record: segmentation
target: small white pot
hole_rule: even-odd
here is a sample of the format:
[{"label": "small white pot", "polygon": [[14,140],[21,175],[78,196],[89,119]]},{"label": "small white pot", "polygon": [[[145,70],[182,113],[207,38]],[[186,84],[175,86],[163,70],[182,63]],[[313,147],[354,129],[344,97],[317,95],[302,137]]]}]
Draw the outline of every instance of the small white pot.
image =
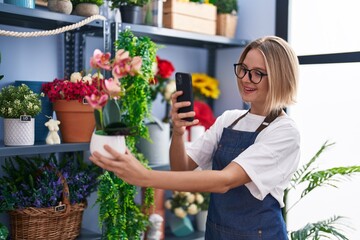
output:
[{"label": "small white pot", "polygon": [[9,146],[33,145],[34,145],[35,137],[35,119],[31,117],[31,121],[20,121],[20,119],[5,118],[4,121],[4,145]]},{"label": "small white pot", "polygon": [[104,144],[108,145],[117,151],[121,153],[125,153],[126,147],[125,141],[125,137],[123,136],[118,135],[112,136],[98,135],[94,132],[92,135],[90,143],[90,150],[91,154],[92,154],[96,151],[108,158],[109,158],[113,159],[114,157],[108,152],[104,149]]}]

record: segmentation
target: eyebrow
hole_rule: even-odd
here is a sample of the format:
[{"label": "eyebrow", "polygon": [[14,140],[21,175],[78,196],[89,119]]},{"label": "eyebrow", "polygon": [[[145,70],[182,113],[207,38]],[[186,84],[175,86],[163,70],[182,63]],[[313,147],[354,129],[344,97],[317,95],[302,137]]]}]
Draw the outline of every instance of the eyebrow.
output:
[{"label": "eyebrow", "polygon": [[[264,69],[259,67],[255,67],[255,68],[250,69],[253,70],[257,70],[262,71],[266,73],[267,71]],[[244,63],[241,63],[243,66],[248,68],[249,69],[247,65],[243,62]]]}]

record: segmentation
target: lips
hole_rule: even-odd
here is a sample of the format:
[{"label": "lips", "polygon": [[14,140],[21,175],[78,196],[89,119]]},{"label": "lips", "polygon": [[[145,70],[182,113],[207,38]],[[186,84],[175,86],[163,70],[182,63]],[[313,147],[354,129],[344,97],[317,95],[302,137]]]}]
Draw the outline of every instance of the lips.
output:
[{"label": "lips", "polygon": [[256,89],[256,88],[245,87],[243,88],[245,93],[251,93],[257,90]]}]

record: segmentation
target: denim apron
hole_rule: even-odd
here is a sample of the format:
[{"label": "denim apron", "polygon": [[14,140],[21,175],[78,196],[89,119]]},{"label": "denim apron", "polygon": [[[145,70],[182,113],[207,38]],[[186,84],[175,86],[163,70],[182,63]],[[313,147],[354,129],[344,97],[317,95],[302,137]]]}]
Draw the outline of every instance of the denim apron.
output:
[{"label": "denim apron", "polygon": [[[262,201],[257,199],[253,196],[245,185],[234,188],[223,194],[211,193],[210,202],[206,227],[205,240],[283,240],[287,239],[287,233],[280,206],[277,200],[269,194]],[[232,129],[240,119],[244,117],[248,112],[243,115],[236,120],[228,127],[224,129],[218,147],[213,158],[213,170],[221,170],[226,167],[229,163],[251,145],[253,144],[259,132],[272,122],[280,113],[281,111],[274,114],[267,116],[264,121],[255,132],[238,131]]]}]

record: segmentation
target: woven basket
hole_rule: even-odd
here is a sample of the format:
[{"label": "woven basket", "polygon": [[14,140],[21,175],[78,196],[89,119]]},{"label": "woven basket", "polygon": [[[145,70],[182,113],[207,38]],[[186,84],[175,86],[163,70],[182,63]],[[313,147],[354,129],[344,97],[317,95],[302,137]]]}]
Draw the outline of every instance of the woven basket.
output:
[{"label": "woven basket", "polygon": [[[70,205],[69,192],[69,188],[64,177],[59,174],[62,180],[64,189],[62,198],[63,202],[56,207],[42,208],[32,208],[34,207],[9,211],[11,232],[11,239],[27,240],[31,239],[61,240],[75,239],[80,233],[82,219],[83,213],[86,207],[86,203]],[[65,210],[62,206],[66,206]]]}]

